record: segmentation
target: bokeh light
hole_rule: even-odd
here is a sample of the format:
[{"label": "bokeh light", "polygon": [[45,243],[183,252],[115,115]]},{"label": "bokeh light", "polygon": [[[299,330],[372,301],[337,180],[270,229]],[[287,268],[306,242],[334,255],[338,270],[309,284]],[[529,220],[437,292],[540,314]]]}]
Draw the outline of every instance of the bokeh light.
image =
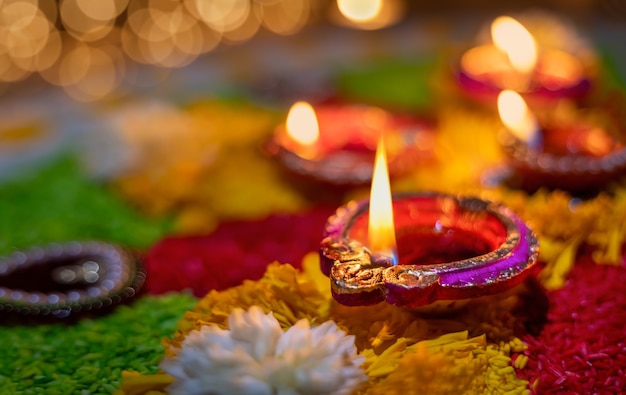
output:
[{"label": "bokeh light", "polygon": [[383,0],[337,0],[337,5],[341,13],[348,18],[356,22],[367,22],[376,18],[380,13],[382,8]]},{"label": "bokeh light", "polygon": [[307,22],[309,15],[310,7],[309,0],[280,0],[276,1],[265,1],[258,3],[254,3],[260,5],[263,18],[263,26],[275,33],[282,35],[288,35],[293,34],[300,30]]},{"label": "bokeh light", "polygon": [[37,0],[0,0],[0,82],[15,82],[37,73],[46,82],[63,87],[76,100],[96,100],[114,91],[124,77],[129,62],[172,68],[185,66],[203,54],[210,52],[222,43],[242,43],[252,38],[262,29],[281,35],[295,34],[311,20],[312,0],[61,0],[57,1]]},{"label": "bokeh light", "polygon": [[375,30],[384,28],[392,25],[398,22],[404,16],[406,7],[404,0],[336,0],[334,7],[330,7],[329,18],[339,25],[366,30]]}]

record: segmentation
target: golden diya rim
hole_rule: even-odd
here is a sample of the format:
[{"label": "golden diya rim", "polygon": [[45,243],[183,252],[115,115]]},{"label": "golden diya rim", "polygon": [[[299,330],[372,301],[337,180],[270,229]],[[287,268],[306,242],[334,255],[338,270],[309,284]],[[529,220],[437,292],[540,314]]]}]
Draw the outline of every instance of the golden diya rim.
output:
[{"label": "golden diya rim", "polygon": [[584,192],[596,192],[605,188],[612,182],[618,182],[626,177],[626,148],[622,148],[602,157],[595,157],[572,155],[556,155],[551,153],[537,152],[529,148],[526,143],[516,139],[511,139],[512,143],[504,143],[502,146],[509,159],[507,165],[508,169],[502,181],[507,182],[526,190],[533,191],[541,188],[560,189],[575,193]]}]

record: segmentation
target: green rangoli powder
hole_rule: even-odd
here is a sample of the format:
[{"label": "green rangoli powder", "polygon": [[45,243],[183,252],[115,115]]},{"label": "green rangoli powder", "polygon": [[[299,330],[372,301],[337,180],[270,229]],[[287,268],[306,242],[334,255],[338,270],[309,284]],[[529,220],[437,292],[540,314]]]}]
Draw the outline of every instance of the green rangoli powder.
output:
[{"label": "green rangoli powder", "polygon": [[47,243],[74,240],[98,239],[117,243],[126,247],[146,248],[167,232],[171,224],[168,219],[153,219],[145,217],[126,203],[112,191],[103,186],[84,177],[75,160],[65,157],[37,171],[0,184],[0,256],[13,251]]},{"label": "green rangoli powder", "polygon": [[[184,294],[159,297],[145,296],[130,306],[119,306],[111,314],[95,319],[84,319],[72,324],[8,325],[0,314],[0,395],[29,394],[110,394],[118,387],[122,370],[132,370],[147,373],[154,373],[163,354],[161,338],[173,334],[177,320],[196,303],[192,296]],[[78,164],[71,157],[64,157],[37,170],[30,170],[0,183],[0,256],[33,246],[56,242],[95,239],[116,243],[122,246],[142,249],[148,247],[170,229],[170,220],[147,218],[126,203],[112,191],[82,175]]]},{"label": "green rangoli powder", "polygon": [[74,324],[0,325],[0,395],[82,394],[110,394],[119,387],[122,370],[131,370],[149,374],[157,372],[158,364],[163,356],[162,338],[175,332],[177,322],[185,312],[192,309],[196,301],[191,295],[182,293],[159,296],[144,296],[130,306],[124,305],[118,307],[111,314],[95,319],[83,319]]}]

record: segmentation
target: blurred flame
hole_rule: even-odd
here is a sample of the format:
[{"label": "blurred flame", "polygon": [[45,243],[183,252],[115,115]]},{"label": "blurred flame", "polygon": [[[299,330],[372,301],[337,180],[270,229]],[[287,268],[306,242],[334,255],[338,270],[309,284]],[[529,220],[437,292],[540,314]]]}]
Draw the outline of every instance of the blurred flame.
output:
[{"label": "blurred flame", "polygon": [[535,138],[538,132],[538,121],[526,104],[523,98],[517,92],[510,90],[504,90],[499,94],[497,104],[500,117],[503,123],[516,137],[525,142],[530,142]]},{"label": "blurred flame", "polygon": [[367,22],[376,19],[381,12],[383,4],[383,0],[337,0],[337,4],[338,8],[343,15],[350,20],[357,22]]},{"label": "blurred flame", "polygon": [[340,25],[366,30],[374,30],[383,28],[389,26],[398,22],[405,14],[406,5],[404,0],[337,0],[335,6],[330,8],[329,18]]},{"label": "blurred flame", "polygon": [[369,214],[369,219],[368,230],[369,246],[373,252],[391,253],[395,263],[396,243],[391,193],[385,148],[383,138],[380,138],[377,148],[371,187]]},{"label": "blurred flame", "polygon": [[319,126],[315,112],[311,105],[305,102],[300,101],[295,103],[290,110],[287,117],[286,126],[287,134],[295,141],[303,145],[310,145],[316,142],[319,137]]},{"label": "blurred flame", "polygon": [[[549,89],[556,90],[572,85],[584,78],[584,73],[583,64],[571,55],[565,52],[557,50],[551,50],[542,54],[542,72],[539,77],[542,83]],[[550,78],[541,78],[544,75]]]},{"label": "blurred flame", "polygon": [[513,18],[506,16],[502,16],[495,19],[491,26],[491,35],[495,46],[499,49],[507,54],[513,68],[521,72],[528,73],[535,67],[537,60],[537,49],[535,41],[533,37],[523,25]]}]

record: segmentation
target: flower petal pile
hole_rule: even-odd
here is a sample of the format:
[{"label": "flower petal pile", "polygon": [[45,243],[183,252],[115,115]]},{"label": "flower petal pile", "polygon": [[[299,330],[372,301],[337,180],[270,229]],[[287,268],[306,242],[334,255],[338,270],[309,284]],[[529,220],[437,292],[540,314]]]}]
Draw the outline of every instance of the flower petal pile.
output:
[{"label": "flower petal pile", "polygon": [[215,326],[206,325],[188,334],[180,349],[174,349],[175,355],[164,359],[160,365],[163,370],[176,379],[167,389],[171,395],[231,394],[235,393],[264,395],[281,394],[347,394],[368,378],[359,366],[365,359],[357,356],[353,336],[347,336],[331,320],[312,328],[307,320],[301,320],[284,332],[272,314],[265,314],[259,306],[252,306],[248,312],[236,308],[228,318],[229,329],[225,330]]},{"label": "flower petal pile", "polygon": [[146,212],[156,215],[174,214],[176,231],[188,234],[206,233],[214,229],[221,220],[237,218],[261,218],[273,212],[295,212],[307,206],[307,201],[282,175],[272,161],[258,148],[271,133],[276,117],[274,113],[249,104],[209,100],[197,102],[186,108],[159,103],[129,105],[110,115],[112,132],[105,141],[96,140],[84,155],[94,172],[108,180],[126,199]]},{"label": "flower petal pile", "polygon": [[[206,380],[204,387],[211,387],[210,392],[192,392],[196,384],[186,389],[187,393],[218,394],[217,383],[208,378],[201,378],[201,371],[217,369],[226,377],[236,371],[239,378],[246,374],[253,378],[237,385],[250,385],[251,392],[231,390],[240,393],[266,393],[256,389],[265,387],[255,380],[260,379],[271,388],[294,388],[294,377],[302,378],[311,385],[318,382],[317,375],[310,375],[311,368],[324,377],[324,382],[336,383],[334,373],[345,368],[329,351],[349,355],[354,347],[359,356],[350,362],[355,366],[363,362],[361,371],[368,379],[363,387],[344,393],[359,394],[405,393],[407,388],[414,388],[427,393],[460,394],[487,393],[528,393],[528,381],[517,378],[512,357],[524,356],[526,346],[516,335],[523,325],[524,314],[514,314],[515,309],[526,301],[521,293],[470,301],[465,309],[448,316],[429,316],[383,304],[364,307],[350,307],[339,305],[329,296],[328,281],[319,270],[319,263],[315,254],[305,257],[303,273],[289,265],[271,264],[263,278],[221,291],[213,291],[200,300],[193,311],[186,313],[172,339],[165,339],[166,357],[162,365],[164,372],[157,374],[151,385],[149,376],[142,376],[144,381],[126,373],[120,395],[148,394],[148,390],[168,391],[165,377],[197,379],[194,384]],[[289,362],[289,368],[279,369],[272,363],[257,364],[259,356],[280,355]],[[333,383],[333,389],[318,389],[315,393],[343,393],[344,388]],[[349,368],[346,382],[358,383],[360,375]],[[214,366],[201,361],[209,353],[220,363]],[[307,389],[300,388],[284,394],[308,394]],[[265,338],[263,345],[257,344],[258,338]],[[278,341],[279,329],[285,331]],[[348,334],[339,342],[341,332]],[[199,368],[181,368],[190,364]],[[247,317],[242,310],[249,310]],[[175,385],[170,393],[177,390]]]}]

